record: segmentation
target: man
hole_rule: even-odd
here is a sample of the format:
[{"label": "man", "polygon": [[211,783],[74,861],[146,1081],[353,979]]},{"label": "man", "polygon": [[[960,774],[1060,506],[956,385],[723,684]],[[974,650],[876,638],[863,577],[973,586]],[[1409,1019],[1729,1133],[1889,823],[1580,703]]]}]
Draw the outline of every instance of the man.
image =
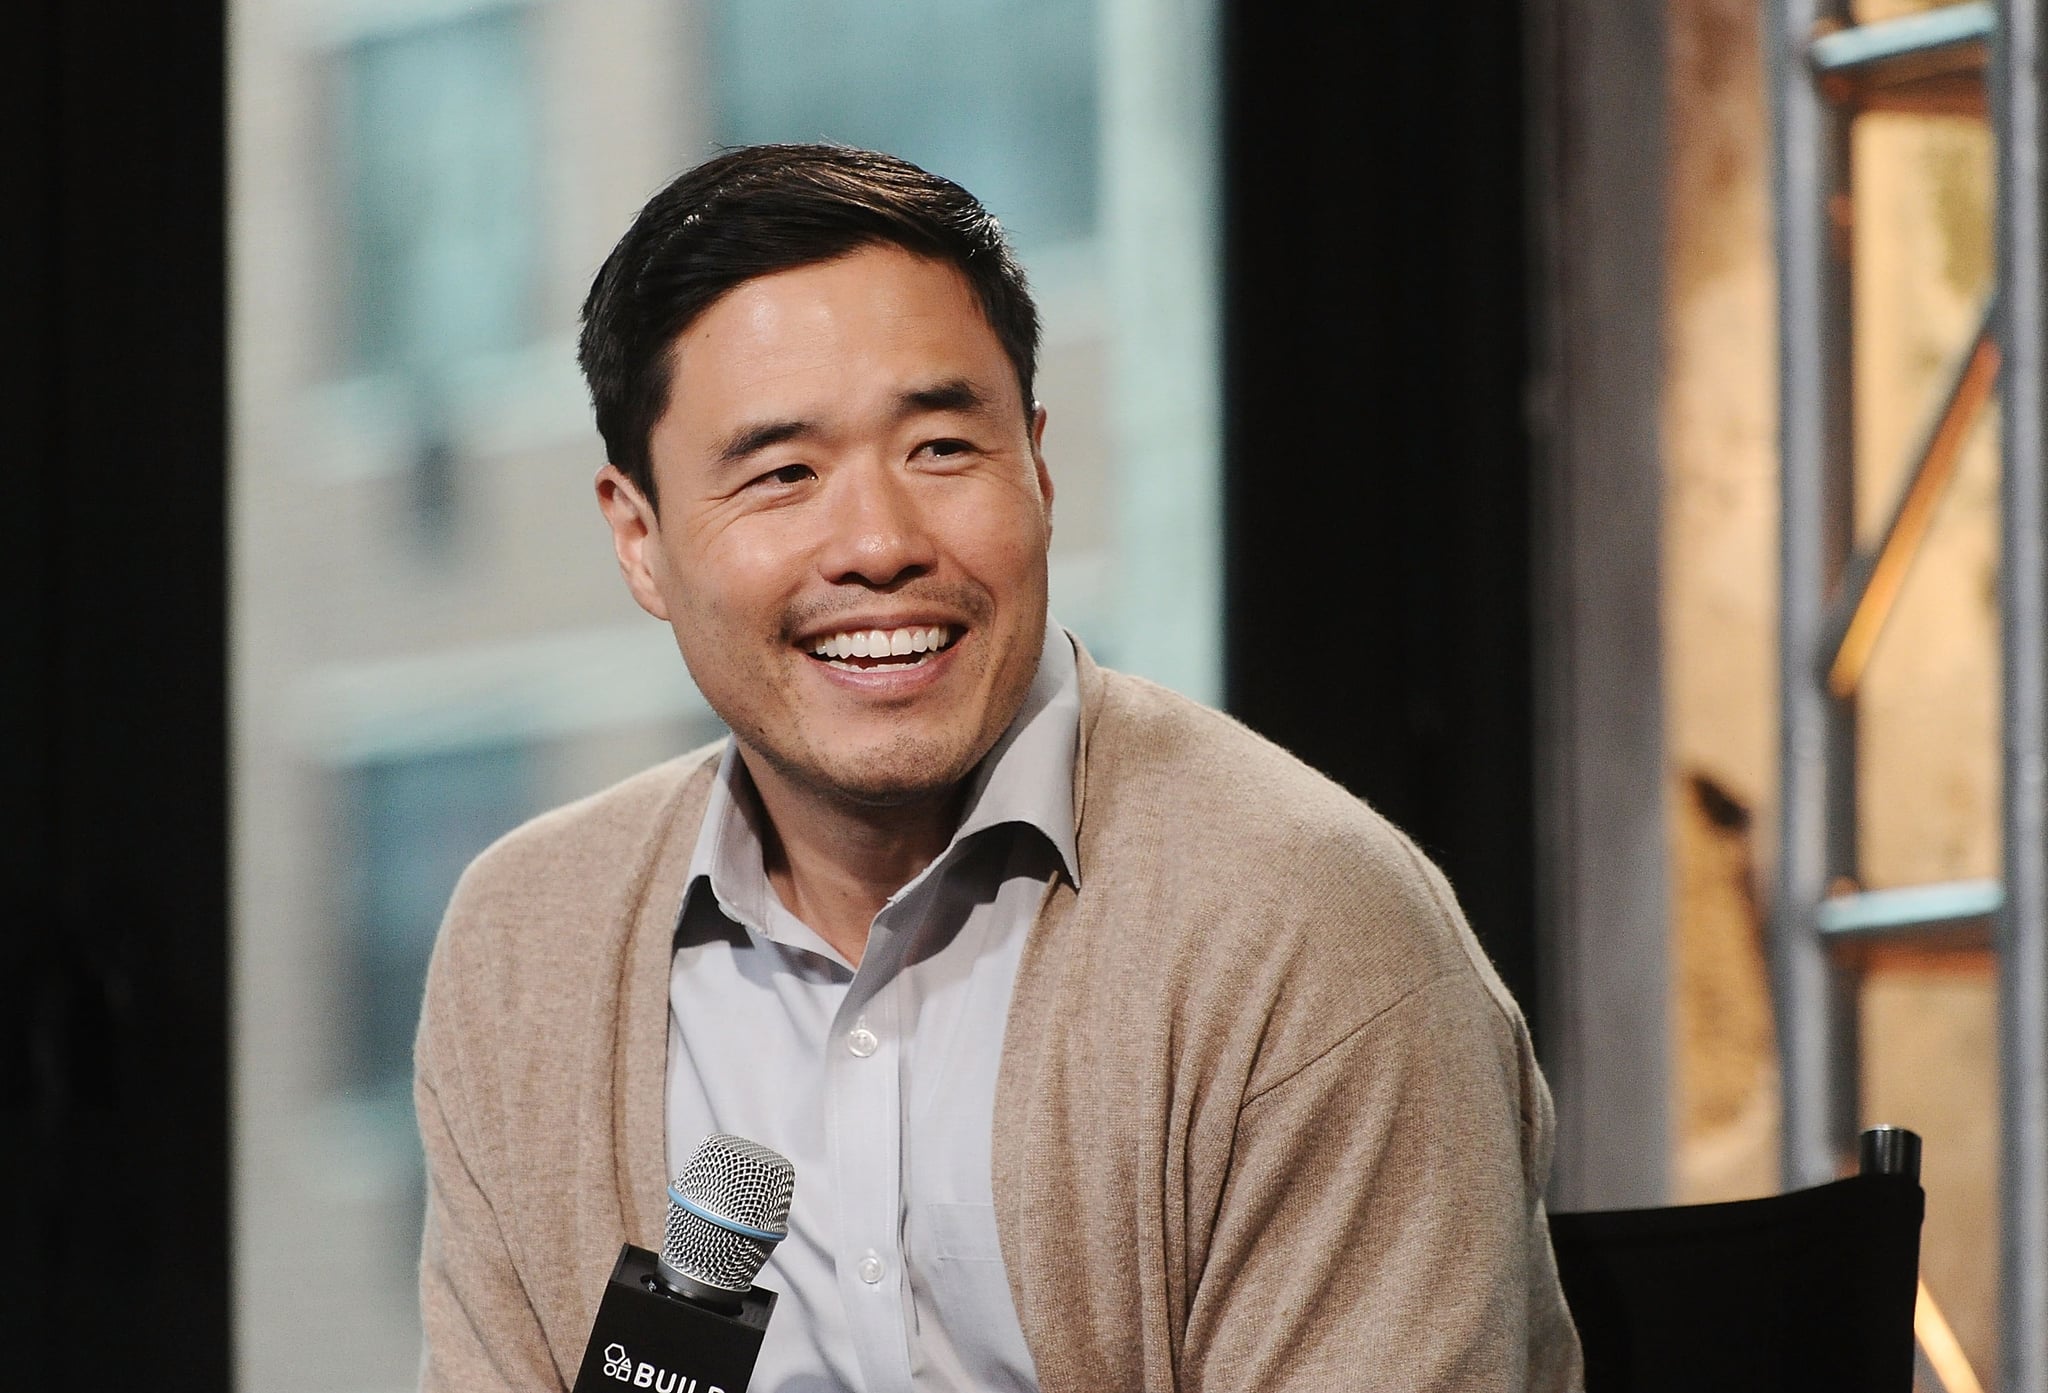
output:
[{"label": "man", "polygon": [[572,1377],[618,1243],[658,1244],[666,1174],[711,1130],[737,1132],[790,1155],[799,1176],[790,1233],[761,1280],[783,1294],[755,1378],[756,1389],[1558,1389],[1577,1382],[1577,1346],[1558,1291],[1541,1207],[1552,1119],[1522,1022],[1433,867],[1363,804],[1221,715],[1099,667],[1045,616],[1053,492],[1033,390],[1037,315],[998,226],[964,190],[895,159],[827,146],[737,150],[688,173],[652,199],[601,270],[586,304],[581,356],[609,457],[596,488],[628,589],[673,631],[685,664],[733,736],[513,832],[463,877],[437,946],[418,1045],[418,1105],[431,1179],[422,1281],[426,1389],[562,1389]]}]

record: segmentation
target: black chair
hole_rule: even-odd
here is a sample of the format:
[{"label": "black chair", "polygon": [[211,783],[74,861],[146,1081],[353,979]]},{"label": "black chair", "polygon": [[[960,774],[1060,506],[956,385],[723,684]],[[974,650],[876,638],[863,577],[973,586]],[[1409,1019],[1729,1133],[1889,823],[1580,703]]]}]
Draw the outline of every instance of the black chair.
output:
[{"label": "black chair", "polygon": [[1925,1203],[1919,1180],[1920,1138],[1905,1129],[1883,1127],[1862,1134],[1860,1174],[1830,1184],[1757,1200],[1656,1209],[1552,1215],[1550,1225],[1562,1286],[1581,1335],[1588,1393],[1771,1393],[1775,1390],[1911,1393],[1919,1237]]}]

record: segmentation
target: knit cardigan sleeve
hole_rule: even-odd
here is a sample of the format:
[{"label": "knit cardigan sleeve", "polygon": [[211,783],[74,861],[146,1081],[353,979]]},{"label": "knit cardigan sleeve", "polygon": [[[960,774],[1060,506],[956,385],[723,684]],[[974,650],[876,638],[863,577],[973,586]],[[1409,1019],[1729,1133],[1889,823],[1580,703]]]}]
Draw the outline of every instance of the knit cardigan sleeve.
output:
[{"label": "knit cardigan sleeve", "polygon": [[1417,987],[1300,1070],[1243,1102],[1222,1201],[1191,1303],[1181,1382],[1184,1388],[1456,1390],[1529,1388],[1529,1272],[1542,1218],[1522,1165],[1514,1053],[1507,1026],[1491,1002],[1456,974]]},{"label": "knit cardigan sleeve", "polygon": [[486,966],[473,961],[473,940],[486,931],[473,871],[450,905],[431,964],[415,1055],[415,1108],[427,1167],[427,1203],[420,1261],[420,1303],[423,1339],[420,1393],[540,1393],[564,1388],[538,1314],[521,1277],[496,1206],[513,1200],[496,1182],[507,1141],[492,1089],[478,1087],[501,1067],[497,1022],[478,998],[488,996]]},{"label": "knit cardigan sleeve", "polygon": [[427,1205],[419,1284],[423,1338],[421,1393],[559,1393],[575,1375],[604,1283],[622,1242],[658,1243],[663,1175],[662,1081],[667,1037],[667,974],[676,903],[716,755],[698,751],[518,828],[477,859],[457,887],[436,942],[415,1049],[415,1104],[427,1169]]},{"label": "knit cardigan sleeve", "polygon": [[1578,1347],[1555,1275],[1541,1199],[1551,1155],[1552,1109],[1522,1020],[1436,869],[1372,809],[1235,723],[1153,687],[1083,666],[1085,707],[1079,886],[1056,887],[1025,951],[1009,1016],[995,1146],[998,1224],[1020,1319],[1045,1393],[1384,1390],[1413,1393],[1576,1388]]},{"label": "knit cardigan sleeve", "polygon": [[563,1387],[550,1360],[542,1327],[518,1277],[488,1198],[471,1173],[440,1095],[423,1070],[415,1085],[415,1102],[429,1166],[427,1205],[420,1266],[420,1307],[424,1340],[419,1383],[420,1393],[512,1393]]}]

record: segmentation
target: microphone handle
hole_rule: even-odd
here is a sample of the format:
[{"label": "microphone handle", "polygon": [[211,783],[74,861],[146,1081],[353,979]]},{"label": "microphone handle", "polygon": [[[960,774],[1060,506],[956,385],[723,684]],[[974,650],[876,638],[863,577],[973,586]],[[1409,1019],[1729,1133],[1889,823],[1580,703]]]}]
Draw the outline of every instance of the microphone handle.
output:
[{"label": "microphone handle", "polygon": [[655,1393],[746,1393],[777,1294],[753,1285],[733,1313],[722,1312],[673,1292],[658,1276],[658,1259],[649,1251],[625,1244],[606,1286],[572,1393],[618,1393],[625,1389],[651,1390]]}]

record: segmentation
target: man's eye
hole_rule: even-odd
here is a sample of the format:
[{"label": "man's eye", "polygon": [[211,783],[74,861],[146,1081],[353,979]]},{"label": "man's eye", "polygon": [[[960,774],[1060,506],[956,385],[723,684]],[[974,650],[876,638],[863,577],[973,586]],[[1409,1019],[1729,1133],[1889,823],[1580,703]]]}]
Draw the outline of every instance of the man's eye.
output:
[{"label": "man's eye", "polygon": [[928,442],[920,447],[920,453],[941,458],[956,456],[970,452],[973,448],[968,441],[956,439],[942,439]]},{"label": "man's eye", "polygon": [[756,482],[787,486],[801,483],[813,477],[814,473],[810,466],[802,464],[788,464],[761,476]]}]

